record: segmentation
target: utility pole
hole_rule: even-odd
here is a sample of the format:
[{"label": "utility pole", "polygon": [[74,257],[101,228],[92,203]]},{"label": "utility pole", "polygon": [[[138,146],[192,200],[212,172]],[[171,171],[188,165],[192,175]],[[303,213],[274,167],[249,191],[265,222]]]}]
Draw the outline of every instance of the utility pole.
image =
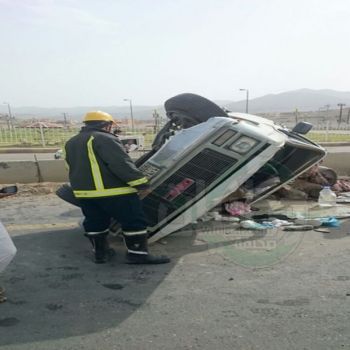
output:
[{"label": "utility pole", "polygon": [[248,115],[248,111],[249,97],[249,89],[238,89],[241,91],[246,91],[246,109],[245,111]]},{"label": "utility pole", "polygon": [[159,131],[160,127],[160,116],[157,111],[158,110],[154,110],[153,114],[154,122],[154,132],[155,134]]},{"label": "utility pole", "polygon": [[65,113],[62,113],[64,118],[64,127],[66,130],[67,126],[67,113],[63,112]]},{"label": "utility pole", "polygon": [[3,102],[4,105],[5,103],[8,107],[8,118],[9,116],[7,123],[8,121],[8,126],[9,130],[12,129],[14,129],[14,126],[12,113],[10,105],[8,102]]},{"label": "utility pole", "polygon": [[338,103],[339,108],[340,106],[339,118],[338,123],[338,125],[339,127],[342,121],[342,117],[343,107],[347,104],[343,103]]},{"label": "utility pole", "polygon": [[129,102],[130,110],[131,121],[132,131],[134,134],[134,123],[133,112],[132,103],[132,99],[124,99],[124,101],[128,101]]},{"label": "utility pole", "polygon": [[347,120],[347,124],[349,124],[350,118],[350,108],[348,109]]},{"label": "utility pole", "polygon": [[298,122],[298,110],[296,107],[295,112],[295,126]]},{"label": "utility pole", "polygon": [[[329,111],[331,106],[330,104],[326,104],[324,107],[326,110],[326,114],[324,120],[323,118],[323,122],[326,121],[326,126],[327,130],[329,129],[330,119]],[[327,139],[328,141],[328,138]]]}]

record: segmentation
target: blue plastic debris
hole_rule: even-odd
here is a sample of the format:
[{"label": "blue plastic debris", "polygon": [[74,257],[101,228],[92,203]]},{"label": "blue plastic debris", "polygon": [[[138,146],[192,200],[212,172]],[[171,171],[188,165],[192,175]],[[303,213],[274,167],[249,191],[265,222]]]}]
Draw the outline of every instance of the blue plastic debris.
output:
[{"label": "blue plastic debris", "polygon": [[321,224],[321,226],[328,227],[340,227],[340,222],[337,218],[333,217],[326,217],[324,218],[320,218]]}]

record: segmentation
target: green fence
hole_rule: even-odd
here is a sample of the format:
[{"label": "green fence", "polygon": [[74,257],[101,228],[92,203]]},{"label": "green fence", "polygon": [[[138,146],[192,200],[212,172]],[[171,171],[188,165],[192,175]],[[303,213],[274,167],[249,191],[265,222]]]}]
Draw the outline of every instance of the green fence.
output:
[{"label": "green fence", "polygon": [[[0,147],[54,147],[61,148],[68,139],[79,132],[79,128],[16,128],[11,129],[5,128],[0,128]],[[310,132],[307,137],[317,142],[350,142],[350,130],[320,130]],[[143,135],[145,142],[145,148],[149,149],[153,141],[155,135],[153,129],[145,128],[135,128],[134,131],[124,128],[122,135]]]},{"label": "green fence", "polygon": [[[66,128],[68,129],[60,128],[17,128],[17,127],[10,130],[7,128],[0,128],[0,147],[54,147],[61,148],[67,140],[79,132],[80,128]],[[153,131],[144,128],[142,129],[138,128],[133,131],[130,129],[124,129],[122,135],[142,135],[145,140],[145,147],[149,148],[153,141],[154,137]]]}]

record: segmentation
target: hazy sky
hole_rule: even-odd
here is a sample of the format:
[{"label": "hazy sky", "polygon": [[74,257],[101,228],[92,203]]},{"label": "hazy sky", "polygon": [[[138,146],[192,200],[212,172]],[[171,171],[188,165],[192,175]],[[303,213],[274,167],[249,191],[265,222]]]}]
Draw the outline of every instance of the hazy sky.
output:
[{"label": "hazy sky", "polygon": [[244,92],[238,92],[239,88],[249,88],[251,98],[267,94],[302,88],[320,89],[325,88],[349,91],[350,71],[350,0],[122,0],[0,0],[0,102],[5,101],[14,106],[62,107],[96,105],[124,105],[123,98],[132,98],[134,104],[161,104],[168,98],[178,93],[189,92],[197,93],[211,99],[239,100],[245,98]]}]

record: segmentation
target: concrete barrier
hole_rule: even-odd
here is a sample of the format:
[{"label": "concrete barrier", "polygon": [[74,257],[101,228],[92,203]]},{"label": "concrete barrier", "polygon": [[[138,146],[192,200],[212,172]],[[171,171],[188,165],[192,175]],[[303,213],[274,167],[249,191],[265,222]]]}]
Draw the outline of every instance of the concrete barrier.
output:
[{"label": "concrete barrier", "polygon": [[339,152],[335,153],[328,153],[322,165],[329,167],[335,170],[339,176],[349,176],[350,174],[350,153],[348,152]]},{"label": "concrete barrier", "polygon": [[64,182],[68,181],[68,169],[66,168],[65,161],[63,160],[40,160],[42,161],[38,161],[38,167],[40,171],[40,175],[42,178],[41,182]]},{"label": "concrete barrier", "polygon": [[44,147],[38,148],[23,148],[25,147],[17,148],[14,147],[10,148],[4,148],[0,147],[0,154],[6,153],[4,154],[13,153],[55,153],[58,149],[59,151],[60,147],[50,148],[42,148]]},{"label": "concrete barrier", "polygon": [[38,177],[38,168],[35,162],[31,161],[14,161],[10,162],[0,162],[0,183],[24,183],[37,182],[39,178]]},{"label": "concrete barrier", "polygon": [[[42,160],[37,162],[33,161],[20,161],[0,162],[0,183],[24,183],[47,182],[68,182],[68,172],[66,168],[64,160]],[[350,175],[350,152],[339,152],[335,153],[329,153],[322,164],[333,169],[341,176]]]},{"label": "concrete barrier", "polygon": [[68,181],[68,172],[66,168],[63,160],[47,160],[38,162],[32,161],[22,161],[0,162],[0,183],[25,183],[48,182],[64,182]]}]

